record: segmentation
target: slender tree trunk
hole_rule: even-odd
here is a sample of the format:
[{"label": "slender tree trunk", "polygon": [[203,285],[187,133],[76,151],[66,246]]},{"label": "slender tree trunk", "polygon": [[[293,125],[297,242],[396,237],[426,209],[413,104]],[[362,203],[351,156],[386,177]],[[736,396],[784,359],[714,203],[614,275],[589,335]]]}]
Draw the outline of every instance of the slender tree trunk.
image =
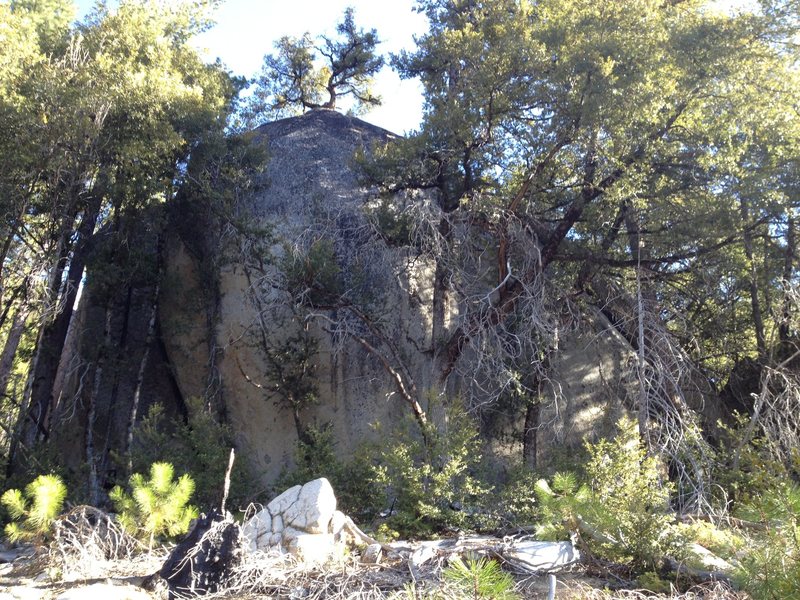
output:
[{"label": "slender tree trunk", "polygon": [[103,376],[103,369],[102,362],[99,361],[95,368],[92,388],[89,395],[87,421],[85,439],[86,462],[89,468],[88,479],[88,490],[89,504],[96,507],[99,503],[100,489],[97,465],[98,459],[96,452],[94,435],[97,416],[97,401]]},{"label": "slender tree trunk", "polygon": [[646,257],[645,253],[644,240],[642,239],[638,213],[633,205],[626,201],[623,207],[624,218],[629,242],[629,249],[632,259],[637,260],[636,271],[636,306],[637,328],[637,362],[639,393],[637,416],[639,435],[646,448],[650,449],[649,438],[649,399],[645,379],[645,372],[647,365],[645,330],[645,316],[647,309],[643,287],[641,260]]},{"label": "slender tree trunk", "polygon": [[22,222],[28,207],[27,201],[25,201],[22,206],[7,235],[0,250],[0,298],[2,298],[5,287],[5,274],[4,269],[8,255],[19,230],[19,226]]},{"label": "slender tree trunk", "polygon": [[37,357],[33,375],[29,413],[24,434],[24,443],[29,447],[39,440],[47,438],[50,432],[50,415],[53,404],[54,385],[56,376],[86,261],[89,241],[92,237],[99,213],[100,201],[99,196],[87,206],[84,217],[78,230],[66,281],[58,304],[60,308],[53,321],[43,328],[37,346]]},{"label": "slender tree trunk", "polygon": [[540,422],[541,405],[538,398],[533,400],[528,400],[525,417],[523,435],[523,464],[531,470],[535,470],[537,465],[538,441],[538,430]]},{"label": "slender tree trunk", "polygon": [[743,241],[746,258],[748,262],[749,276],[748,286],[750,295],[752,316],[755,332],[757,348],[759,359],[762,363],[766,359],[767,353],[765,330],[763,320],[763,313],[760,302],[756,266],[754,258],[752,233],[750,227],[750,220],[749,207],[745,198],[740,198],[740,212],[742,220],[743,232]]},{"label": "slender tree trunk", "polygon": [[133,397],[128,420],[124,452],[128,474],[132,474],[132,448],[136,422],[139,410],[142,386],[144,382],[146,367],[149,359],[150,351],[154,337],[156,321],[158,312],[158,303],[160,292],[160,283],[157,283],[153,294],[153,299],[150,308],[150,315],[145,343],[144,351],[140,363]]},{"label": "slender tree trunk", "polygon": [[[448,278],[449,274],[446,268],[443,266],[442,261],[437,259],[435,272],[432,305],[432,318],[431,345],[435,354],[439,345],[445,341],[445,326],[448,298]],[[440,220],[439,227],[439,232],[443,239],[449,240],[451,230],[450,223],[446,216]]]},{"label": "slender tree trunk", "polygon": [[784,258],[783,279],[784,291],[781,320],[779,326],[779,340],[784,352],[788,355],[788,347],[791,335],[792,300],[789,288],[793,278],[796,255],[796,223],[794,218],[794,214],[790,211],[787,224],[786,247]]},{"label": "slender tree trunk", "polygon": [[5,397],[7,392],[14,360],[24,331],[29,311],[29,307],[23,304],[14,314],[6,342],[0,355],[0,398]]}]

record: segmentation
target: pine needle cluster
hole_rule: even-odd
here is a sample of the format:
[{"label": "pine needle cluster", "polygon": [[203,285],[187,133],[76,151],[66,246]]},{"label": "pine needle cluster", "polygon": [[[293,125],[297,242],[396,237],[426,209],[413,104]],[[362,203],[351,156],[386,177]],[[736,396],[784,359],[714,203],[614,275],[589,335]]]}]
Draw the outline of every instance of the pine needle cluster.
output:
[{"label": "pine needle cluster", "polygon": [[453,557],[443,573],[444,580],[460,588],[465,597],[474,599],[489,598],[499,600],[515,600],[520,597],[514,592],[515,581],[510,574],[502,570],[498,562],[485,557],[461,559],[460,557]]},{"label": "pine needle cluster", "polygon": [[151,464],[149,479],[138,473],[132,475],[129,481],[131,493],[127,493],[118,485],[110,492],[110,497],[119,513],[118,519],[120,524],[133,535],[148,540],[151,547],[156,538],[177,536],[186,532],[192,519],[197,518],[199,512],[196,507],[188,504],[194,491],[195,485],[191,477],[185,474],[174,480],[174,467],[170,463],[159,462]]},{"label": "pine needle cluster", "polygon": [[7,510],[13,521],[5,526],[5,534],[11,542],[36,540],[46,537],[53,522],[62,509],[67,492],[67,488],[59,477],[51,474],[39,476],[25,487],[24,493],[17,489],[9,489],[0,497],[0,501]]}]

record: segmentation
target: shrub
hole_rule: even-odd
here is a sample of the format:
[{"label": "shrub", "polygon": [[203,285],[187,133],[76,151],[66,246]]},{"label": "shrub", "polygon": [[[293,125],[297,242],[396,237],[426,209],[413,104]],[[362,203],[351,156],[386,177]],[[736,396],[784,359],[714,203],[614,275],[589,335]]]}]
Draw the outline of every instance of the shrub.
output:
[{"label": "shrub", "polygon": [[734,413],[734,425],[719,423],[720,439],[717,455],[719,460],[714,478],[719,490],[725,493],[720,499],[726,508],[749,504],[767,494],[783,481],[791,477],[796,478],[799,471],[796,464],[785,464],[772,455],[763,437],[749,435],[750,416],[738,413]]},{"label": "shrub", "polygon": [[354,453],[354,458],[349,461],[341,461],[336,456],[333,432],[330,426],[320,428],[308,427],[305,432],[305,439],[297,442],[295,468],[282,472],[275,484],[275,492],[279,493],[295,485],[304,483],[322,477],[328,478],[336,495],[338,508],[350,516],[362,517],[373,517],[381,507],[382,495],[376,491],[372,481],[372,464],[376,449],[369,444],[362,444]]},{"label": "shrub", "polygon": [[413,535],[426,535],[447,528],[462,528],[477,525],[485,511],[483,504],[492,488],[478,478],[481,460],[481,444],[476,426],[460,404],[455,402],[448,410],[448,425],[443,431],[429,430],[426,439],[411,433],[407,425],[396,434],[397,441],[381,449],[372,479],[382,490],[396,512],[389,519],[389,524],[403,533]]},{"label": "shrub", "polygon": [[174,466],[164,462],[151,464],[149,480],[137,473],[131,476],[130,483],[131,494],[127,494],[119,485],[111,491],[110,496],[119,514],[119,522],[128,532],[137,537],[147,539],[151,548],[155,539],[163,536],[170,537],[181,535],[188,530],[191,520],[198,517],[198,509],[188,504],[194,490],[194,482],[189,475],[184,474],[174,482]]},{"label": "shrub", "polygon": [[[132,453],[132,472],[146,472],[153,463],[167,461],[179,472],[188,474],[195,483],[195,502],[203,508],[218,507],[221,500],[225,474],[228,464],[230,449],[233,445],[233,436],[229,427],[219,423],[204,409],[200,400],[192,398],[188,401],[189,415],[187,421],[167,418],[161,405],[153,404],[137,428]],[[228,502],[229,507],[246,506],[251,498],[251,480],[244,461],[238,459],[234,465]]]},{"label": "shrub", "polygon": [[557,472],[552,479],[552,485],[543,479],[539,480],[534,487],[534,492],[538,501],[541,521],[537,529],[537,534],[541,539],[554,541],[569,539],[572,533],[578,531],[580,526],[579,520],[590,511],[592,496],[590,488],[586,485],[578,482],[577,476],[571,472]]},{"label": "shrub", "polygon": [[503,485],[498,487],[495,512],[498,525],[511,527],[523,525],[530,525],[540,520],[540,513],[536,497],[532,490],[536,490],[537,476],[527,467],[521,465],[511,469],[507,476]]},{"label": "shrub", "polygon": [[741,554],[736,576],[741,586],[745,589],[757,600],[792,598],[800,597],[800,488],[793,483],[783,482],[764,494],[761,498],[752,500],[740,509],[739,514],[743,517],[764,524],[764,529],[760,532],[751,532],[749,542]]},{"label": "shrub", "polygon": [[5,530],[6,535],[11,542],[42,539],[47,535],[53,522],[61,511],[68,489],[57,475],[41,475],[26,486],[24,493],[17,489],[9,489],[0,498],[0,502],[5,506],[14,522],[7,524]]},{"label": "shrub", "polygon": [[682,557],[684,543],[669,508],[670,484],[662,480],[662,470],[656,457],[648,456],[639,439],[635,423],[628,419],[622,419],[618,425],[619,433],[615,439],[586,444],[590,459],[586,467],[587,482],[580,484],[574,474],[562,473],[555,475],[551,487],[544,480],[537,484],[536,492],[541,504],[543,520],[541,528],[543,534],[562,538],[569,533],[586,534],[583,538],[593,553],[607,559],[629,564],[636,569],[653,569],[664,556]]}]

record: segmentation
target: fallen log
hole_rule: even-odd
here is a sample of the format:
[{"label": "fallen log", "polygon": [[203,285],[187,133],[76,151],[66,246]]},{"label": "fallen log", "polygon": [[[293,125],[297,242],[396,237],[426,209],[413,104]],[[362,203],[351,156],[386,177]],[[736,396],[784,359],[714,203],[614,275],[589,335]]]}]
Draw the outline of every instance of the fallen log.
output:
[{"label": "fallen log", "polygon": [[694,568],[679,562],[674,559],[668,557],[663,560],[662,571],[662,577],[666,578],[679,577],[688,579],[691,583],[696,584],[715,582],[723,583],[735,589],[734,583],[731,577],[724,572],[707,570]]}]

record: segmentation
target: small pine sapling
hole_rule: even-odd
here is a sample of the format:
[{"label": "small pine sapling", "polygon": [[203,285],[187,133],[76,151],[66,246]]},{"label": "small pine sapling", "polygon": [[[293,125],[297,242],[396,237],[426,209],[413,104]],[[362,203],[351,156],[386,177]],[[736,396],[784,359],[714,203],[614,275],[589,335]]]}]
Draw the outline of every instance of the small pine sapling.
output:
[{"label": "small pine sapling", "polygon": [[513,591],[515,583],[513,577],[502,569],[498,563],[485,557],[476,558],[468,557],[465,561],[456,556],[450,559],[448,567],[443,571],[443,579],[461,589],[463,597],[478,600],[482,598],[489,598],[497,600],[515,600],[520,597]]},{"label": "small pine sapling", "polygon": [[23,541],[33,541],[40,540],[46,537],[54,520],[61,512],[67,492],[67,488],[59,477],[51,474],[39,476],[26,486],[24,493],[17,489],[9,489],[0,497],[0,501],[6,508],[13,521],[5,526],[5,534],[11,542]]},{"label": "small pine sapling", "polygon": [[198,509],[188,503],[194,491],[195,484],[191,477],[185,474],[174,481],[174,468],[170,463],[158,462],[151,465],[149,479],[138,473],[132,475],[129,482],[131,493],[126,493],[120,486],[116,486],[109,495],[119,513],[119,523],[128,531],[135,535],[148,539],[151,549],[156,537],[174,537],[184,533],[188,530],[191,520],[198,517]]}]

